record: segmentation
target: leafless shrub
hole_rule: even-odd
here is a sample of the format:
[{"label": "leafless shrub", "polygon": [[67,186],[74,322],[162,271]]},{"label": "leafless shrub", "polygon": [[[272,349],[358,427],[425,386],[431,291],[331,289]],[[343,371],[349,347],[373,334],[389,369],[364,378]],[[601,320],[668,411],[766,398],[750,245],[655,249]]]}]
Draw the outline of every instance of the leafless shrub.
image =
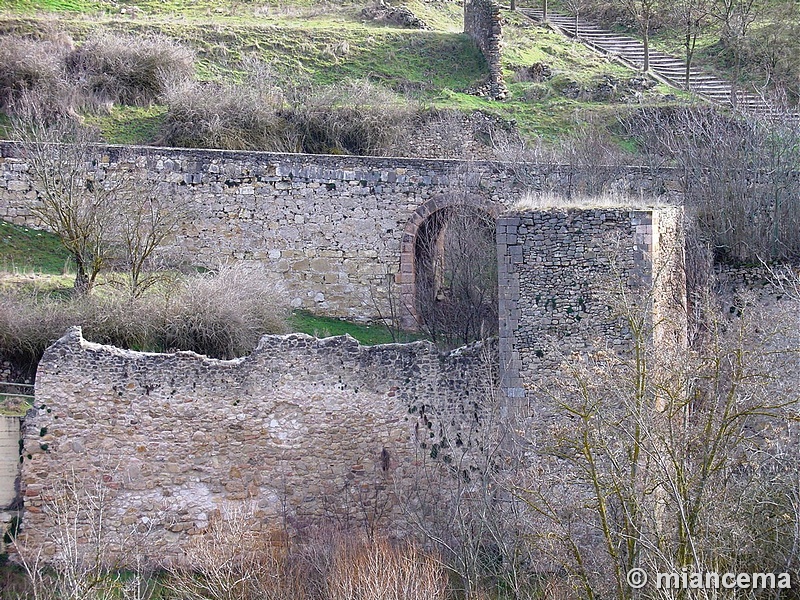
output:
[{"label": "leafless shrub", "polygon": [[4,358],[18,365],[36,365],[43,352],[51,343],[60,338],[69,326],[76,324],[78,318],[76,307],[66,300],[60,302],[43,294],[26,294],[5,290],[0,295],[0,351]]},{"label": "leafless shrub", "polygon": [[447,580],[441,564],[433,557],[424,553],[414,544],[410,542],[393,546],[383,539],[373,540],[344,540],[336,550],[327,580],[327,596],[329,600],[443,600],[447,597]]},{"label": "leafless shrub", "polygon": [[[124,545],[117,533],[109,530],[106,525],[109,500],[112,492],[102,480],[90,480],[73,474],[65,478],[50,482],[42,495],[45,500],[40,508],[49,522],[44,542],[37,552],[26,547],[27,536],[24,531],[14,539],[18,557],[29,579],[32,600],[59,600],[65,598],[92,600],[109,600],[120,597],[124,588],[119,573],[115,570],[118,549]],[[51,552],[47,557],[43,553],[45,547]]]},{"label": "leafless shrub", "polygon": [[163,36],[132,36],[108,32],[104,32],[91,37],[69,56],[67,62],[70,72],[92,95],[112,102],[133,105],[146,105],[158,98],[167,91],[167,86],[192,77],[194,67],[194,56],[190,50]]},{"label": "leafless shrub", "polygon": [[231,358],[249,353],[256,345],[260,337],[266,333],[280,333],[285,331],[286,303],[281,301],[282,289],[280,284],[261,271],[240,264],[235,266],[222,267],[218,272],[198,275],[187,279],[178,292],[169,297],[166,309],[164,330],[160,337],[162,347],[189,350],[217,358]]},{"label": "leafless shrub", "polygon": [[247,86],[191,83],[170,87],[165,96],[169,108],[160,135],[159,142],[167,145],[186,147],[210,147],[237,150],[258,150],[295,152],[301,150],[297,132],[282,113],[283,97],[256,87]]},{"label": "leafless shrub", "polygon": [[381,87],[365,80],[347,80],[329,87],[311,91],[303,101],[293,108],[290,119],[297,130],[304,151],[312,153],[345,153],[362,155],[379,154],[393,154],[395,150],[402,147],[404,138],[409,133],[406,125],[413,113],[410,107],[396,95]]},{"label": "leafless shrub", "polygon": [[796,169],[800,156],[800,128],[789,118],[781,118],[780,112],[764,119],[745,114],[729,116],[712,109],[688,107],[669,110],[652,109],[640,111],[622,122],[628,134],[641,148],[648,165],[674,165],[688,205],[694,208],[700,228],[712,243],[718,259],[757,262],[759,258],[770,260],[790,259],[800,255],[800,178]]},{"label": "leafless shrub", "polygon": [[273,84],[269,71],[260,76],[253,70],[245,85],[188,84],[171,89],[166,96],[169,107],[160,142],[172,145],[195,147],[210,147],[287,152],[370,154],[393,152],[402,147],[408,131],[407,122],[413,113],[397,96],[369,82],[352,80],[322,88],[293,88],[285,92]]},{"label": "leafless shrub", "polygon": [[193,537],[185,550],[185,557],[181,563],[170,566],[166,587],[183,600],[291,600],[304,598],[302,582],[295,579],[287,559],[285,545],[271,538],[269,534],[253,531],[254,511],[230,509],[212,518],[206,531]]},{"label": "leafless shrub", "polygon": [[47,111],[48,117],[68,115],[72,112],[72,98],[65,81],[64,58],[69,48],[62,43],[10,35],[0,37],[0,108],[8,113],[17,115],[25,112],[26,107],[34,105],[41,111]]},{"label": "leafless shrub", "polygon": [[106,289],[103,294],[78,297],[57,297],[41,292],[2,290],[0,294],[0,355],[18,365],[27,365],[34,369],[45,349],[62,336],[69,326],[82,325],[87,340],[138,350],[165,351],[170,349],[189,350],[220,358],[230,358],[247,354],[254,349],[261,335],[285,331],[289,305],[281,299],[281,286],[260,272],[248,271],[241,267],[224,268],[217,274],[210,273],[186,278],[162,289],[151,289],[149,293],[135,298]]}]

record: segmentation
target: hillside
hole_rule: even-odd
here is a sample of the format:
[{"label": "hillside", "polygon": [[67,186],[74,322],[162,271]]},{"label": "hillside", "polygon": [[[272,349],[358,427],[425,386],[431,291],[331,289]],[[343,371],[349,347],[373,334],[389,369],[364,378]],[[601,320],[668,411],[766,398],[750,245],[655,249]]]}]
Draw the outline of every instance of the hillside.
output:
[{"label": "hillside", "polygon": [[[276,6],[233,2],[75,2],[10,1],[0,13],[0,42],[19,36],[67,48],[68,53],[106,32],[118,37],[160,35],[192,51],[194,55],[191,77],[196,90],[219,97],[218,90],[258,89],[276,103],[275,113],[306,114],[326,103],[368,110],[389,105],[397,112],[387,122],[412,122],[411,131],[434,127],[434,137],[448,137],[453,114],[479,111],[521,131],[524,136],[552,140],[572,132],[585,121],[606,121],[631,104],[650,104],[676,100],[676,92],[660,85],[652,87],[632,72],[511,12],[505,13],[504,71],[512,96],[505,102],[492,101],[478,94],[488,72],[482,56],[462,30],[461,10],[459,2],[428,3],[412,0],[406,6],[425,23],[427,29],[408,29],[367,20],[362,14],[363,4],[318,4],[300,1]],[[231,146],[230,136],[173,135],[176,105],[190,96],[173,81],[172,88],[142,102],[116,101],[79,109],[89,123],[99,126],[106,141],[120,143]],[[321,151],[355,151],[344,144],[322,144]],[[269,142],[257,140],[240,147],[272,149]],[[381,138],[366,153],[385,151],[388,143]],[[195,116],[208,108],[194,104],[188,108]],[[285,149],[318,151],[295,143]],[[402,150],[404,143],[396,143],[388,149]]]}]

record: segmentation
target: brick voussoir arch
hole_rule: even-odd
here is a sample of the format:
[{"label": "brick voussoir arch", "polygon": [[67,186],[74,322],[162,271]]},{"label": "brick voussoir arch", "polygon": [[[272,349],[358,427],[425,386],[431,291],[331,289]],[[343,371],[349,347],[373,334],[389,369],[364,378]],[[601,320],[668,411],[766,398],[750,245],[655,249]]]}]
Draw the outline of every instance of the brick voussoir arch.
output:
[{"label": "brick voussoir arch", "polygon": [[468,206],[485,212],[495,218],[505,209],[503,205],[475,195],[441,195],[427,201],[418,207],[408,220],[404,228],[400,246],[400,266],[394,280],[399,289],[401,314],[400,315],[400,326],[406,329],[416,329],[419,323],[416,305],[416,245],[418,233],[423,224],[434,214],[444,209],[455,206]]}]

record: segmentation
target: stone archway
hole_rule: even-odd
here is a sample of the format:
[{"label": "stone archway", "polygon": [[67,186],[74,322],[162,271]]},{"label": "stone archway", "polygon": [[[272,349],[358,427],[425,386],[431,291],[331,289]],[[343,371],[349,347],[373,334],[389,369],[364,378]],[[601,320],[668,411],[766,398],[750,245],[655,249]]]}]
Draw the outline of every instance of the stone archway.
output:
[{"label": "stone archway", "polygon": [[[460,290],[480,286],[474,282],[454,281],[452,265],[455,253],[464,257],[461,262],[470,267],[488,262],[492,269],[490,286],[493,290],[493,309],[496,315],[496,262],[495,221],[502,207],[477,197],[441,196],[430,200],[418,207],[406,224],[401,242],[400,269],[396,277],[399,288],[402,309],[401,324],[404,328],[421,329],[430,324],[431,308],[441,311],[447,308],[458,310],[453,304],[452,297],[457,283]],[[468,254],[473,251],[480,253],[474,262]],[[443,313],[441,317],[447,321],[447,316]]]}]

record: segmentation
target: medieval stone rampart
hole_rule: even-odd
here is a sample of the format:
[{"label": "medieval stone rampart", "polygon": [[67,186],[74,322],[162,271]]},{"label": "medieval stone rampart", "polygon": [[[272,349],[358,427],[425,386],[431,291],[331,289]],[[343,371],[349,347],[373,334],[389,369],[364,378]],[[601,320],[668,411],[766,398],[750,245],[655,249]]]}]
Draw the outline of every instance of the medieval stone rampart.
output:
[{"label": "medieval stone rampart", "polygon": [[[161,192],[188,204],[188,217],[171,242],[189,263],[212,268],[227,261],[242,261],[262,266],[283,279],[291,306],[339,317],[369,321],[391,313],[389,296],[413,297],[413,264],[401,262],[403,256],[413,261],[414,227],[434,210],[464,202],[501,208],[511,206],[529,189],[554,190],[558,193],[592,192],[600,172],[619,192],[658,194],[669,188],[669,171],[653,176],[638,168],[594,168],[590,177],[568,166],[503,164],[492,162],[268,153],[110,146],[98,148],[97,167],[99,178],[123,175],[156,182]],[[24,225],[38,225],[30,210],[38,198],[17,145],[0,142],[0,218]],[[397,319],[413,325],[412,307],[402,307]]]},{"label": "medieval stone rampart", "polygon": [[586,208],[574,207],[506,213],[498,221],[500,352],[501,384],[508,398],[519,399],[534,394],[555,374],[566,357],[606,350],[621,352],[630,346],[631,334],[620,314],[622,307],[614,306],[624,291],[628,302],[639,305],[637,309],[649,313],[654,326],[653,341],[664,344],[686,344],[686,291],[683,258],[682,209],[676,207],[656,208]]},{"label": "medieval stone rampart", "polygon": [[165,560],[176,558],[191,536],[204,530],[215,515],[237,510],[253,516],[252,529],[266,532],[322,523],[360,525],[396,530],[401,527],[404,504],[419,481],[419,467],[434,458],[440,464],[463,464],[459,457],[483,422],[483,405],[494,384],[495,349],[480,344],[443,355],[427,342],[366,347],[347,336],[319,340],[305,335],[265,336],[251,356],[231,361],[212,360],[192,353],[152,354],[127,351],[83,341],[79,328],[74,328],[44,353],[36,379],[36,408],[25,420],[21,489],[25,503],[23,529],[25,545],[52,555],[58,549],[50,543],[56,517],[44,506],[71,484],[84,491],[104,488],[104,526],[109,547],[125,555],[125,541],[138,532],[147,531],[147,555]]}]

